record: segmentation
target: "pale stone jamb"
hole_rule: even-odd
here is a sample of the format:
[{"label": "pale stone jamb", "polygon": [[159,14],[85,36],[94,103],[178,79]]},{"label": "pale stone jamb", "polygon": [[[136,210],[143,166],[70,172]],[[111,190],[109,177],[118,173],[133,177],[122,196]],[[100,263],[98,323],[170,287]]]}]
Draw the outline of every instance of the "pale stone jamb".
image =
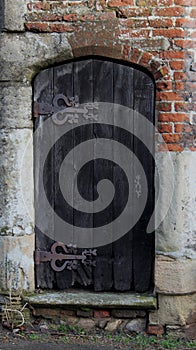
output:
[{"label": "pale stone jamb", "polygon": [[26,8],[26,4],[25,0],[0,0],[1,1],[3,2],[4,11],[3,12],[3,29],[7,30],[8,31],[24,31],[24,23]]}]

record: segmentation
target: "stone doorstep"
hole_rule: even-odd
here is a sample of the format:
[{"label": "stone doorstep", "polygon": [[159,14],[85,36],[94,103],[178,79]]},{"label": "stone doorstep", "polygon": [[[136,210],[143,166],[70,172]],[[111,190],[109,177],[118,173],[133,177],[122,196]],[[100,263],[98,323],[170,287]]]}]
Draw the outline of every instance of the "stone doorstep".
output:
[{"label": "stone doorstep", "polygon": [[109,308],[125,308],[137,310],[153,310],[157,309],[157,299],[154,295],[131,293],[111,293],[107,292],[101,293],[85,291],[62,291],[60,292],[49,291],[39,294],[35,294],[27,295],[23,296],[23,300],[32,306],[53,306],[66,307],[70,306],[81,307]]}]

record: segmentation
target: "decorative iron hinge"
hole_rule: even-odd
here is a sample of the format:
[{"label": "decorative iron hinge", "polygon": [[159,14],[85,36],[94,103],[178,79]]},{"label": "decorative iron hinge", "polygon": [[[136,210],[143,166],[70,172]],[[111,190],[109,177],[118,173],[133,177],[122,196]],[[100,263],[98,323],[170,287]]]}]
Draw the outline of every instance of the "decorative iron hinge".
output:
[{"label": "decorative iron hinge", "polygon": [[[63,109],[70,107],[75,107],[78,105],[79,101],[78,97],[77,96],[68,98],[68,97],[62,94],[57,94],[53,99],[52,104],[49,104],[35,101],[33,107],[34,116],[35,118],[39,116],[40,115],[51,115]],[[65,103],[63,105],[59,105],[59,102],[62,101]]]},{"label": "decorative iron hinge", "polygon": [[[83,265],[87,265],[94,266],[96,265],[95,257],[97,256],[97,250],[95,249],[87,249],[83,250],[80,254],[77,254],[77,249],[76,247],[71,245],[67,246],[60,242],[55,242],[51,247],[51,251],[49,252],[47,251],[35,250],[35,264],[38,265],[43,262],[50,262],[51,264],[52,269],[59,272],[64,270],[65,268],[69,270],[77,270],[79,260]],[[56,251],[60,248],[62,252],[58,252]],[[58,264],[56,263],[59,262]],[[63,262],[62,264],[60,263]]]}]

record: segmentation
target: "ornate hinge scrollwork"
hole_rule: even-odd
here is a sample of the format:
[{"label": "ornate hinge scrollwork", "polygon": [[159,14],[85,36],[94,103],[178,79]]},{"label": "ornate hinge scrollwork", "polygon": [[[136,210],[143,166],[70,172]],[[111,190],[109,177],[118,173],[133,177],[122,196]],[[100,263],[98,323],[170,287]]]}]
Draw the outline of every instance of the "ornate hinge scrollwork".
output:
[{"label": "ornate hinge scrollwork", "polygon": [[[42,251],[38,249],[35,252],[35,264],[38,265],[43,262],[50,262],[51,266],[53,270],[59,272],[65,270],[63,269],[73,270],[77,270],[78,266],[79,266],[78,262],[80,261],[83,265],[87,265],[94,266],[96,265],[95,257],[97,256],[97,252],[96,249],[87,249],[83,250],[80,254],[77,254],[77,249],[76,247],[71,245],[67,246],[60,242],[56,242],[51,246],[51,250],[50,252],[46,251]],[[62,252],[57,252],[57,251],[60,247],[61,251]]]},{"label": "ornate hinge scrollwork", "polygon": [[[68,97],[63,94],[58,94],[53,97],[52,104],[51,104],[40,102],[35,101],[33,106],[34,116],[35,118],[39,116],[40,115],[51,115],[63,109],[70,107],[75,107],[78,105],[79,101],[77,96],[73,97]],[[63,100],[63,105],[60,105],[60,101],[62,102]]]}]

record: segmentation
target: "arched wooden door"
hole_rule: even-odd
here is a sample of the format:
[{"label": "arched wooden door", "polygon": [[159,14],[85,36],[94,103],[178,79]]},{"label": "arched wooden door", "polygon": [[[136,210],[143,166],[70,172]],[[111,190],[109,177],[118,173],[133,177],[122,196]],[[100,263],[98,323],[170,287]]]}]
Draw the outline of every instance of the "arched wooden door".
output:
[{"label": "arched wooden door", "polygon": [[[42,219],[45,232],[45,235],[37,224],[36,231],[36,248],[35,252],[36,272],[36,283],[38,288],[55,288],[59,289],[76,288],[88,288],[98,291],[130,291],[143,292],[153,290],[154,242],[154,234],[146,234],[146,228],[154,208],[154,167],[153,158],[149,151],[139,139],[119,128],[113,129],[98,121],[89,128],[84,128],[79,137],[73,132],[63,137],[49,153],[43,174],[40,170],[41,155],[47,138],[52,139],[54,131],[52,127],[48,130],[45,126],[44,121],[53,116],[59,110],[74,104],[74,96],[76,105],[78,96],[78,109],[82,103],[103,102],[129,107],[132,112],[129,116],[137,129],[137,112],[141,113],[146,119],[153,123],[154,113],[154,83],[151,77],[145,72],[135,67],[107,59],[90,57],[85,59],[76,60],[44,70],[37,76],[34,82],[34,103],[35,131],[41,128],[40,136],[36,139],[34,147],[35,179],[35,198],[36,222]],[[58,216],[69,215],[68,220],[78,226],[95,227],[92,225],[103,225],[121,210],[127,194],[125,180],[114,180],[118,175],[118,164],[98,159],[85,168],[81,177],[80,189],[81,195],[90,201],[95,200],[98,181],[104,177],[102,173],[105,166],[106,177],[115,182],[117,194],[112,206],[101,216],[93,216],[93,223],[83,223],[92,219],[92,214],[87,214],[81,223],[74,211],[70,215],[59,195],[60,190],[56,184],[58,179],[60,166],[65,156],[64,150],[90,138],[103,139],[114,139],[119,136],[125,147],[132,147],[132,153],[136,153],[144,170],[148,185],[148,190],[146,203],[139,220],[127,233],[115,241],[96,248],[96,256],[93,247],[89,253],[89,264],[83,264],[80,258],[84,252],[84,248],[78,249],[55,244],[55,232],[56,228],[54,219],[52,228],[51,221],[42,203],[40,187],[44,185],[51,206]],[[140,194],[137,190],[138,181],[133,162],[130,166],[131,177],[136,189],[133,199],[133,204],[139,198]],[[143,125],[141,132],[149,138],[153,149],[154,135]],[[47,234],[50,230],[54,230],[54,239]],[[69,176],[69,170],[67,170],[67,179]],[[65,268],[61,267],[66,261]],[[67,255],[63,261],[63,254]]]}]

